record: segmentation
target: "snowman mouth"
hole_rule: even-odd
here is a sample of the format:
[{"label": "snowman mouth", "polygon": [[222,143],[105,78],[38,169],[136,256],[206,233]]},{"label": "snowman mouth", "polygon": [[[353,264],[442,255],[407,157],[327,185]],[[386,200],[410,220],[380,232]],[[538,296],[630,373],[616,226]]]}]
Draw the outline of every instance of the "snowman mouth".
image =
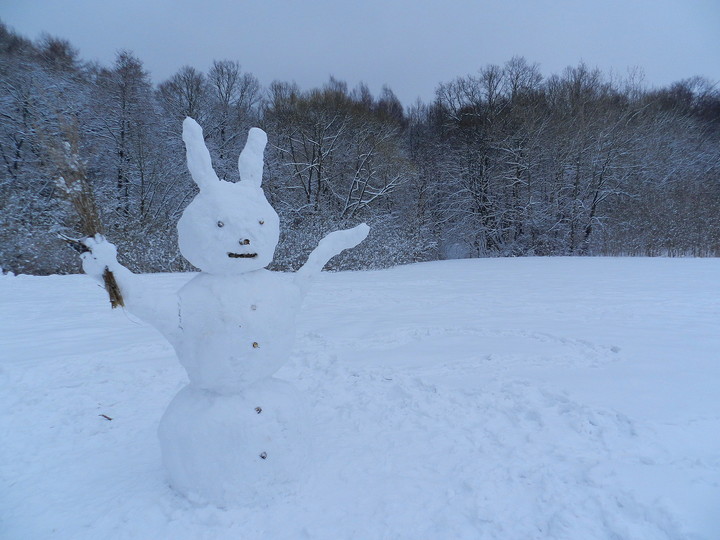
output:
[{"label": "snowman mouth", "polygon": [[233,258],[253,258],[257,257],[257,253],[234,253],[228,252],[228,257]]}]

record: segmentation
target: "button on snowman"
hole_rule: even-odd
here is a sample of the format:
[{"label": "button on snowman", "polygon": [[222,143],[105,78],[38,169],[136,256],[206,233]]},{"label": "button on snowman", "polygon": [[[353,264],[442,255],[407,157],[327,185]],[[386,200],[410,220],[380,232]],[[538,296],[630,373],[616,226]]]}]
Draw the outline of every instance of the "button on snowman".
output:
[{"label": "button on snowman", "polygon": [[128,310],[155,326],[172,344],[189,377],[189,384],[174,397],[158,426],[162,455],[171,485],[190,499],[220,505],[261,503],[296,486],[308,460],[308,419],[303,400],[291,384],[271,377],[288,359],[292,346],[296,314],[310,282],[331,257],[362,242],[370,229],[364,224],[348,230],[333,232],[321,241],[304,266],[295,274],[271,272],[264,268],[272,260],[279,235],[279,217],[265,198],[261,185],[266,134],[258,128],[252,128],[239,159],[240,183],[221,181],[213,169],[200,126],[188,117],[182,126],[189,170],[200,191],[178,221],[179,248],[184,257],[202,271],[171,297],[163,298],[117,262],[115,247],[100,236],[85,240],[91,251],[82,255],[84,271],[100,281],[106,267],[114,273]]}]

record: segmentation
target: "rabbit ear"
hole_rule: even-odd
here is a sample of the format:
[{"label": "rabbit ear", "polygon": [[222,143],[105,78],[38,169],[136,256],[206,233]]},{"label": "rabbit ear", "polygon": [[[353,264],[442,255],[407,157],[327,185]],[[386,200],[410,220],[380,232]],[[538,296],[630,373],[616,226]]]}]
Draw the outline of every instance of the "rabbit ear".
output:
[{"label": "rabbit ear", "polygon": [[247,142],[238,159],[238,165],[241,181],[252,185],[259,188],[261,185],[263,170],[263,155],[265,147],[267,143],[267,134],[261,129],[253,127],[249,130]]},{"label": "rabbit ear", "polygon": [[183,123],[183,140],[186,146],[187,164],[192,177],[196,184],[202,189],[212,185],[219,180],[213,168],[210,155],[204,141],[202,128],[196,121],[188,116]]}]

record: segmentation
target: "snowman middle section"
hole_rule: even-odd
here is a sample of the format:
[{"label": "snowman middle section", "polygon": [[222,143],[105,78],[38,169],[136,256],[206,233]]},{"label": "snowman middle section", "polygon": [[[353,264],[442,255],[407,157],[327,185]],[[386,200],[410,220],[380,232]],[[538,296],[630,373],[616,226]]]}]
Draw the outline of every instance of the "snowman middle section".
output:
[{"label": "snowman middle section", "polygon": [[302,299],[301,291],[290,275],[262,270],[232,275],[215,275],[200,273],[178,292],[180,336],[176,349],[180,362],[186,370],[192,386],[224,394],[233,394],[274,373],[288,360],[293,345],[296,314],[300,307]]}]

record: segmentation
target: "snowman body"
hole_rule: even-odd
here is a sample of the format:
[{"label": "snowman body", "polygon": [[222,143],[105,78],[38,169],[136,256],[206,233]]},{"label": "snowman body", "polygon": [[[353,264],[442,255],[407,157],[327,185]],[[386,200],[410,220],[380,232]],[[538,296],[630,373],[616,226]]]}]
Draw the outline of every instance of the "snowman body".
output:
[{"label": "snowman body", "polygon": [[236,275],[199,274],[178,291],[179,334],[175,347],[180,362],[187,372],[190,383],[175,396],[163,416],[158,431],[164,463],[171,485],[192,500],[212,503],[218,506],[263,504],[273,497],[295,491],[306,470],[311,438],[305,401],[292,385],[272,376],[288,359],[293,344],[295,315],[301,304],[301,292],[290,276],[261,269]]}]

